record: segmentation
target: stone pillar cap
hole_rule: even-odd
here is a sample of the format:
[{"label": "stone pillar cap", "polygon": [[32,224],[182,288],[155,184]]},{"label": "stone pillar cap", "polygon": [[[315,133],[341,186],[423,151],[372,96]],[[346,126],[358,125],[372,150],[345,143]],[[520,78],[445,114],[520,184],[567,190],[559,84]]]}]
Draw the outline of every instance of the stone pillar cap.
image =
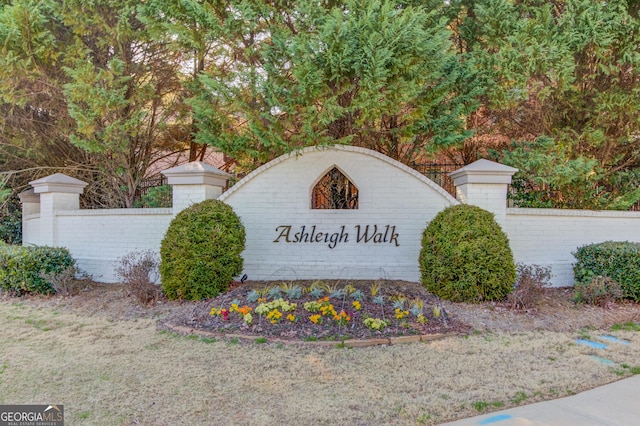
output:
[{"label": "stone pillar cap", "polygon": [[85,182],[60,173],[58,173],[36,180],[29,182],[33,187],[35,194],[44,193],[72,193],[81,194],[88,183]]},{"label": "stone pillar cap", "polygon": [[40,195],[35,193],[33,188],[21,192],[18,196],[19,198],[21,203],[39,203],[40,201]]},{"label": "stone pillar cap", "polygon": [[450,173],[449,176],[453,179],[456,186],[471,183],[504,184],[510,184],[512,180],[512,176],[518,171],[518,169],[491,161],[485,159],[481,159],[477,161]]},{"label": "stone pillar cap", "polygon": [[173,185],[209,185],[221,187],[225,186],[228,179],[232,175],[206,163],[195,161],[165,170],[160,173],[167,177],[168,184]]}]

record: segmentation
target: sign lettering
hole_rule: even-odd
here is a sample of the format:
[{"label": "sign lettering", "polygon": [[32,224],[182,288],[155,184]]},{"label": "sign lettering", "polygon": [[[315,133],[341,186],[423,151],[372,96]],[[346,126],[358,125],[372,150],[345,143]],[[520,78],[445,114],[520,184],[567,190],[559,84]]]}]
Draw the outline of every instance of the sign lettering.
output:
[{"label": "sign lettering", "polygon": [[[325,244],[331,249],[335,248],[338,244],[353,242],[361,244],[390,244],[399,247],[399,235],[396,231],[396,225],[375,225],[355,225],[352,231],[347,231],[347,227],[343,225],[337,230],[332,232],[320,229],[315,225],[304,225],[294,229],[292,225],[280,225],[275,228],[276,236],[274,243],[316,243]],[[352,239],[352,235],[356,238]]]}]

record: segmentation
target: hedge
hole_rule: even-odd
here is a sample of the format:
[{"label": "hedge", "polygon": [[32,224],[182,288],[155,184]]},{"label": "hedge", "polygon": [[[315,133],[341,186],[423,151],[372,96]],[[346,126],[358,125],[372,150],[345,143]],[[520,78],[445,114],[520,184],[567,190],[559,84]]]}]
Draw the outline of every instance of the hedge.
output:
[{"label": "hedge", "polygon": [[29,293],[51,294],[55,292],[53,286],[40,276],[47,273],[59,273],[68,267],[74,266],[75,262],[67,249],[58,247],[36,246],[32,247],[12,246],[0,244],[0,288],[18,295]]},{"label": "hedge", "polygon": [[630,298],[636,301],[640,301],[640,243],[607,241],[602,243],[586,245],[578,248],[574,255],[578,261],[574,266],[575,279],[579,283],[586,284],[598,276],[603,276],[611,278],[621,286],[625,298]]}]

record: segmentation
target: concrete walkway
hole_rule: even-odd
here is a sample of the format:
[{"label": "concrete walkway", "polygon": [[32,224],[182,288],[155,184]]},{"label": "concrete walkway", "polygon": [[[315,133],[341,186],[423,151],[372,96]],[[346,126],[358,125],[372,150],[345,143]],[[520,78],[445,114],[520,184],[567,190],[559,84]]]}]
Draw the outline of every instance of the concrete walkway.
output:
[{"label": "concrete walkway", "polygon": [[509,409],[445,424],[453,426],[479,426],[483,425],[500,426],[511,426],[556,425],[561,426],[623,426],[640,425],[640,374],[629,378],[622,380],[568,397]]}]

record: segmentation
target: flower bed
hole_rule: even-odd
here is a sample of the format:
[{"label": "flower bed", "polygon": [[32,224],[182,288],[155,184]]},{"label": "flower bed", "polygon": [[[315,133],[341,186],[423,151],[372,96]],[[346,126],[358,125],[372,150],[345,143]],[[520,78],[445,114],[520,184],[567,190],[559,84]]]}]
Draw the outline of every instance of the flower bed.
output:
[{"label": "flower bed", "polygon": [[223,333],[240,333],[250,335],[275,337],[307,341],[322,340],[335,340],[433,334],[461,331],[466,331],[466,326],[454,318],[449,317],[436,297],[427,292],[418,284],[392,281],[360,282],[348,282],[299,281],[286,283],[276,282],[243,284],[201,305],[200,313],[183,323],[196,328]]}]

